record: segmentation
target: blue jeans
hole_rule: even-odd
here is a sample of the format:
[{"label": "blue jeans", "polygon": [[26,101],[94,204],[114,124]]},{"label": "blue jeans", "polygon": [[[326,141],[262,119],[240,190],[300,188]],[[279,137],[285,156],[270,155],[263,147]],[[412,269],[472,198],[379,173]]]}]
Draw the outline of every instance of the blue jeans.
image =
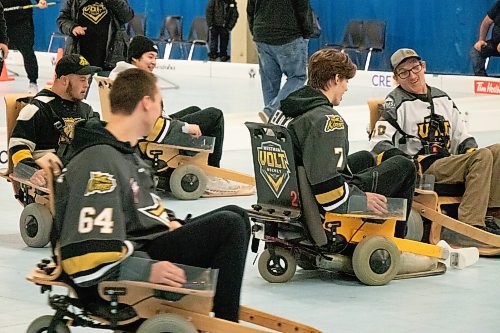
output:
[{"label": "blue jeans", "polygon": [[487,43],[481,47],[481,52],[477,51],[474,47],[471,49],[470,56],[471,57],[474,74],[477,76],[487,76],[485,67],[486,59],[489,57],[496,56],[496,57],[500,56],[500,52],[497,51],[496,46],[497,44],[490,40],[485,42]]},{"label": "blue jeans", "polygon": [[[300,88],[305,84],[307,77],[306,70],[307,66],[308,46],[308,40],[301,37],[287,44],[281,45],[272,45],[260,42],[256,43],[259,56],[259,70],[261,78],[261,83],[265,107],[264,111],[269,117],[280,107],[280,101],[287,97],[291,93]],[[281,89],[281,79],[283,74],[287,76],[287,81]]]}]

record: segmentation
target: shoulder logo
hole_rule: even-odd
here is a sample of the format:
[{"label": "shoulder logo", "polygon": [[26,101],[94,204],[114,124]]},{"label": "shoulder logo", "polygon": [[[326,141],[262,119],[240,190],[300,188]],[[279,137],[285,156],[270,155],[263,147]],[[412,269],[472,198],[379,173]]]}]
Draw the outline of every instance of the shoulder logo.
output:
[{"label": "shoulder logo", "polygon": [[260,167],[260,172],[266,182],[273,192],[277,199],[280,196],[290,178],[290,172],[288,159],[286,153],[279,144],[269,141],[261,143],[261,147],[257,147],[258,153],[258,160]]},{"label": "shoulder logo", "polygon": [[326,124],[324,130],[326,132],[330,132],[334,131],[338,129],[344,129],[344,122],[342,118],[338,115],[326,115],[327,119]]},{"label": "shoulder logo", "polygon": [[116,187],[116,180],[113,175],[108,173],[104,173],[99,171],[94,172],[94,171],[90,173],[90,178],[88,181],[86,191],[84,196],[88,196],[94,194],[100,194],[109,193],[113,191]]},{"label": "shoulder logo", "polygon": [[169,222],[167,210],[164,208],[163,203],[160,197],[152,193],[150,193],[152,200],[153,203],[149,206],[141,208],[138,208],[138,212],[139,211],[143,214],[160,222],[167,224],[168,220]]},{"label": "shoulder logo", "polygon": [[392,98],[388,98],[384,101],[383,106],[383,107],[388,109],[393,108],[395,107],[395,103],[393,99]]}]

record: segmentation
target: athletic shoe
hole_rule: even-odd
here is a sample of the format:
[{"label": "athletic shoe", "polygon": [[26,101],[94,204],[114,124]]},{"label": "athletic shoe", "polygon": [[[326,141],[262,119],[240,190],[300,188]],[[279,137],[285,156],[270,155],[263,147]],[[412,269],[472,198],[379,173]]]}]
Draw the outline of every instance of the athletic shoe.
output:
[{"label": "athletic shoe", "polygon": [[28,90],[28,94],[32,94],[33,95],[37,93],[38,91],[38,87],[36,83],[32,82],[30,82],[29,85]]},{"label": "athletic shoe", "polygon": [[240,196],[251,195],[255,193],[255,186],[243,184],[218,177],[212,177],[208,177],[207,186],[203,197],[209,197],[232,196]]},{"label": "athletic shoe", "polygon": [[475,227],[482,230],[496,235],[500,235],[500,228],[495,221],[495,218],[491,216],[486,216],[485,219],[485,226],[481,226],[475,225],[473,226]]}]

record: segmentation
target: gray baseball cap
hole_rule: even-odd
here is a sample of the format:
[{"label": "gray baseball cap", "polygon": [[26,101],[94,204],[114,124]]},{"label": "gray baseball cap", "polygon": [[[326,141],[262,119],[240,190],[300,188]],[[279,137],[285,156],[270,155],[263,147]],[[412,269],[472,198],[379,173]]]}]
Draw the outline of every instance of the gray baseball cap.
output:
[{"label": "gray baseball cap", "polygon": [[390,59],[392,68],[393,70],[398,66],[404,61],[410,58],[415,58],[421,61],[421,57],[412,49],[406,48],[402,48],[393,53],[393,54]]}]

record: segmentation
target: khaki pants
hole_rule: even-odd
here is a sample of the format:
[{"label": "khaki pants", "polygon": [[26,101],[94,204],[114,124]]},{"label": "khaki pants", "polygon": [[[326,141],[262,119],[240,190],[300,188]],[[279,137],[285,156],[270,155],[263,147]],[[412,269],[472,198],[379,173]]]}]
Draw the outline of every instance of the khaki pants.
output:
[{"label": "khaki pants", "polygon": [[500,207],[500,144],[495,144],[488,147],[479,149],[473,152],[459,155],[454,155],[440,159],[433,163],[424,173],[434,175],[436,179],[436,183],[452,184],[461,183],[465,183],[465,191],[458,212],[460,221],[473,225],[485,226],[484,218],[486,214],[487,208],[496,208]]}]

